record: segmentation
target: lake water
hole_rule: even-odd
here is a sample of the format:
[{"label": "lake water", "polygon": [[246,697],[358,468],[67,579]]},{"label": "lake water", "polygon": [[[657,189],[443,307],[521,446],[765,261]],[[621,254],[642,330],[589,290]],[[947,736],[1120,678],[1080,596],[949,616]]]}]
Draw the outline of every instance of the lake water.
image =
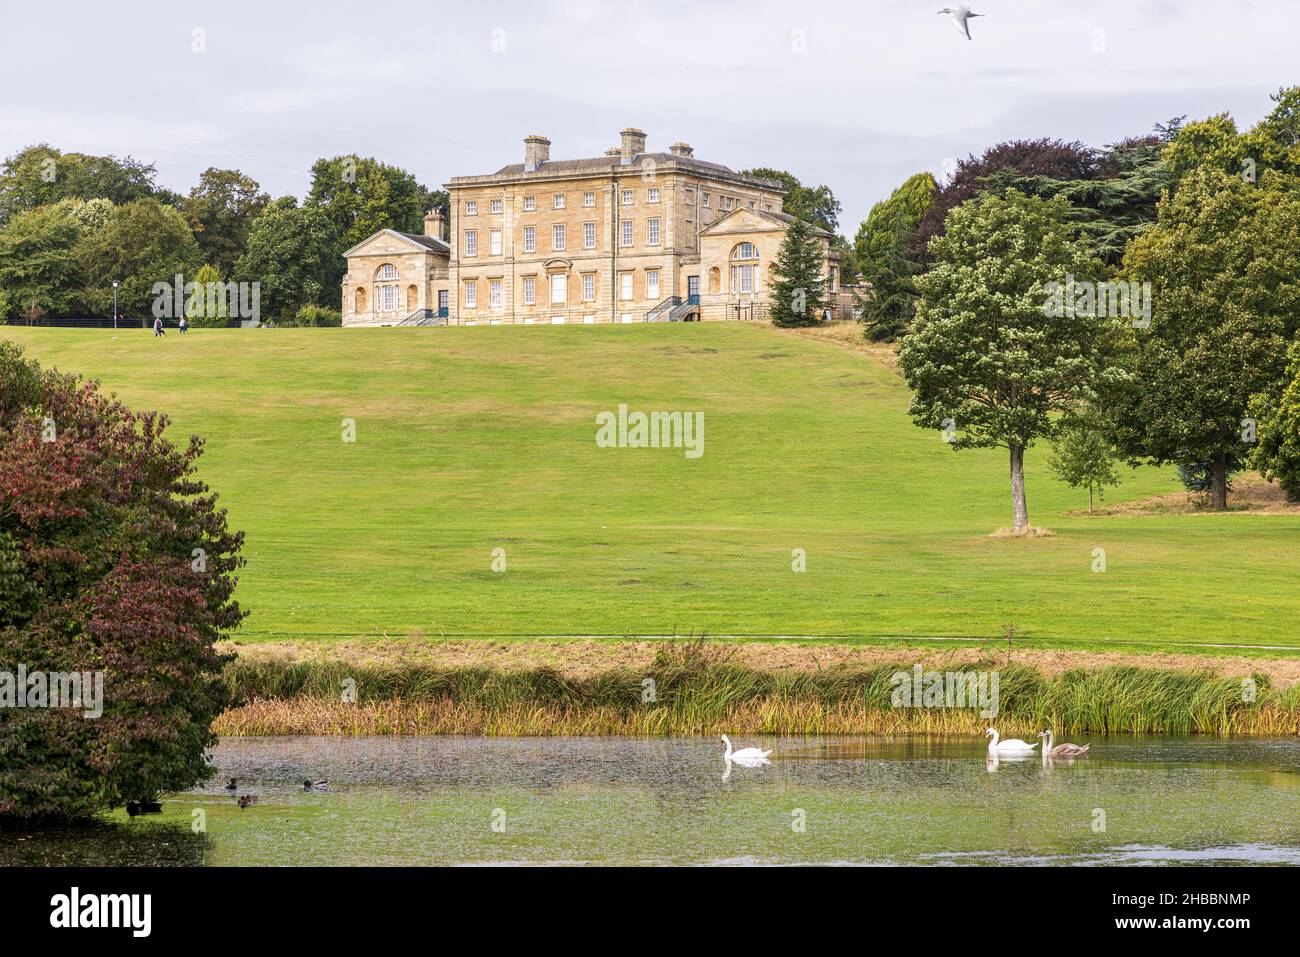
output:
[{"label": "lake water", "polygon": [[[185,865],[608,864],[1207,864],[1300,864],[1300,740],[1234,740],[1071,736],[1093,747],[1088,757],[1044,767],[1039,758],[989,764],[982,740],[926,738],[747,738],[734,743],[774,749],[770,766],[726,768],[720,743],[711,738],[667,739],[581,738],[237,738],[224,740],[211,756],[217,772],[206,788],[164,797],[164,813],[130,819],[121,811],[92,826],[0,836],[0,864]],[[222,788],[231,776],[260,801],[242,811]],[[303,792],[306,777],[330,779],[328,792]]]}]

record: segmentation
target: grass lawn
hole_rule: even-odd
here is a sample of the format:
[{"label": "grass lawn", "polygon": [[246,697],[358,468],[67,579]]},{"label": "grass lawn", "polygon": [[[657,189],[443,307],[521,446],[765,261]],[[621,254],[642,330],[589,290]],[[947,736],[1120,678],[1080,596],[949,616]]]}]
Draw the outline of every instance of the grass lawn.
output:
[{"label": "grass lawn", "polygon": [[[1027,483],[1031,520],[1057,534],[1032,540],[988,537],[1012,519],[1007,460],[1003,451],[953,452],[936,433],[917,429],[905,414],[909,394],[895,371],[840,346],[760,325],[729,324],[349,330],[198,330],[156,341],[148,330],[0,329],[43,363],[95,377],[133,406],[158,408],[171,415],[175,440],[193,431],[208,439],[201,470],[248,539],[237,598],[252,613],[238,636],[242,641],[369,636],[660,635],[675,633],[844,636],[850,638],[1000,637],[1007,622],[1035,646],[1087,648],[1216,643],[1300,647],[1300,514],[1078,515],[1087,497],[1050,477],[1043,446],[1029,451]],[[705,454],[689,460],[680,449],[598,449],[595,416],[624,403],[639,411],[703,411]],[[1178,491],[1174,470],[1142,469],[1128,476],[1107,504]],[[356,420],[356,443],[341,441],[343,418]],[[508,571],[491,571],[494,548],[505,549]],[[790,570],[795,548],[806,550],[807,572]],[[1105,548],[1106,572],[1092,573],[1095,548]]]}]

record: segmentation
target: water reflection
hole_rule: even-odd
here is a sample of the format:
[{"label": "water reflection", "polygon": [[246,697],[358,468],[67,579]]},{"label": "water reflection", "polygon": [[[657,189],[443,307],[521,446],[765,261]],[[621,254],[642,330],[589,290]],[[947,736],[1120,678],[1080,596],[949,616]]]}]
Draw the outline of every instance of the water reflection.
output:
[{"label": "water reflection", "polygon": [[[588,862],[625,864],[734,862],[783,863],[1282,863],[1300,863],[1300,742],[1146,738],[1077,738],[1092,749],[1079,760],[989,754],[981,738],[767,738],[760,745],[773,753],[759,765],[721,760],[716,739],[386,737],[227,739],[212,754],[217,773],[205,788],[165,798],[163,814],[127,820],[123,811],[92,827],[0,835],[0,864],[406,864]],[[231,777],[260,801],[241,809],[225,786]],[[329,779],[330,791],[303,791],[303,779]],[[796,809],[807,823],[800,833],[790,827]],[[1096,830],[1096,809],[1105,810],[1105,829]],[[201,817],[205,832],[191,830]]]},{"label": "water reflection", "polygon": [[160,820],[120,822],[112,820],[67,827],[49,827],[27,831],[0,831],[0,866],[34,865],[41,866],[198,866],[205,864],[212,844],[206,833],[194,833],[189,817],[184,820]]},{"label": "water reflection", "polygon": [[725,768],[720,779],[724,782],[729,780],[733,765],[743,768],[760,768],[771,765],[770,759],[765,756],[758,757],[724,755]]}]

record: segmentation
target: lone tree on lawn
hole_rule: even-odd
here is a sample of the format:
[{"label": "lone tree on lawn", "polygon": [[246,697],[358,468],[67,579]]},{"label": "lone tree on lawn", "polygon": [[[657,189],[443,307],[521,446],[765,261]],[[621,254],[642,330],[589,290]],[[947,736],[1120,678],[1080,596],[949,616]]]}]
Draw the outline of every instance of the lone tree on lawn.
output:
[{"label": "lone tree on lawn", "polygon": [[1119,479],[1114,467],[1114,460],[1117,453],[1109,434],[1107,423],[1099,413],[1089,407],[1077,415],[1070,415],[1062,424],[1062,431],[1055,445],[1055,453],[1049,460],[1049,466],[1056,476],[1073,488],[1088,488],[1088,513],[1094,511],[1094,497],[1104,500],[1104,487],[1118,485]]},{"label": "lone tree on lawn", "polygon": [[[216,741],[209,725],[227,701],[215,644],[243,615],[232,597],[243,534],[229,532],[224,511],[193,472],[203,444],[197,436],[178,450],[163,435],[167,420],[155,413],[135,414],[92,384],[24,361],[18,347],[0,340],[0,664],[0,822],[84,818],[97,811],[192,786],[210,775],[204,752]],[[17,687],[12,675],[22,664],[31,683],[36,676],[102,674],[101,695],[80,683],[80,707],[73,692],[56,707],[39,680],[34,691]],[[19,693],[26,695],[29,707],[14,706]],[[30,707],[35,692],[48,707]]]},{"label": "lone tree on lawn", "polygon": [[790,223],[774,264],[776,279],[774,283],[771,316],[774,325],[784,327],[813,325],[821,321],[825,305],[825,278],[822,271],[825,257],[822,246],[812,226],[798,217]]},{"label": "lone tree on lawn", "polygon": [[930,243],[932,267],[920,280],[916,319],[899,352],[902,371],[914,393],[909,411],[918,426],[955,431],[952,448],[999,447],[1008,448],[1015,531],[1029,527],[1023,468],[1024,453],[1037,439],[1055,437],[1063,414],[1096,399],[1100,389],[1123,380],[1124,372],[1111,358],[1118,330],[1114,320],[1095,315],[1096,309],[1064,309],[1058,317],[1047,305],[1046,285],[1100,277],[1103,267],[1067,225],[1071,209],[1064,199],[1043,200],[1010,190],[1001,196],[988,195],[953,209],[945,224],[945,233]]}]

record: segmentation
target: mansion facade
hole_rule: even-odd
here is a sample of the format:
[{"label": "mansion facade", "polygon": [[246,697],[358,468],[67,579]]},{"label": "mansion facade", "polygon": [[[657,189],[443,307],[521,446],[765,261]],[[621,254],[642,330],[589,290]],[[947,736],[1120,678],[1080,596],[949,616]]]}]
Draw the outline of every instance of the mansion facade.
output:
[{"label": "mansion facade", "polygon": [[[348,251],[342,294],[344,326],[587,323],[767,318],[775,257],[792,217],[782,211],[783,188],[779,183],[741,174],[721,165],[696,159],[690,146],[676,142],[667,153],[646,153],[646,135],[638,129],[625,129],[619,146],[594,159],[550,160],[550,140],[530,135],[524,142],[524,161],[485,175],[456,177],[444,186],[450,195],[450,223],[436,210],[427,214],[422,236],[382,229]],[[824,250],[824,269],[833,315],[847,317],[852,297],[840,284],[840,258],[828,231],[814,230]]]}]

